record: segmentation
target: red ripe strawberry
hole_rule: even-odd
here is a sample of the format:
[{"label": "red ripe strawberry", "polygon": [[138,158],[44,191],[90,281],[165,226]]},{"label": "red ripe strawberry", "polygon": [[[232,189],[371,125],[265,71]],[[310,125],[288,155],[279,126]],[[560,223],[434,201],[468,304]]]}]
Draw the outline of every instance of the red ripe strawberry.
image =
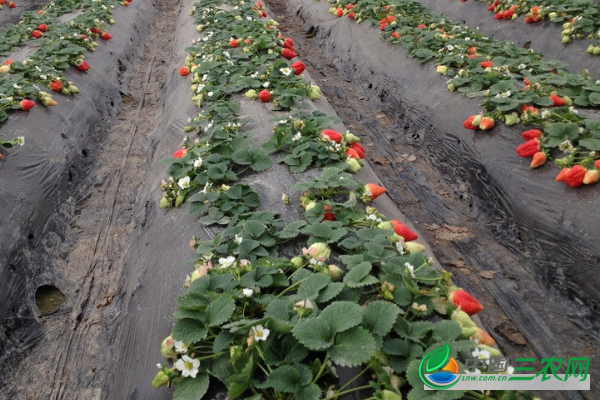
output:
[{"label": "red ripe strawberry", "polygon": [[494,121],[492,118],[486,117],[482,117],[479,125],[479,129],[483,130],[487,130],[491,129],[494,125]]},{"label": "red ripe strawberry", "polygon": [[470,316],[474,315],[483,310],[483,306],[473,297],[467,292],[459,289],[454,291],[450,293],[450,299],[458,309],[459,308]]},{"label": "red ripe strawberry", "polygon": [[382,32],[388,25],[387,23],[382,23],[383,24],[380,24],[379,28]]},{"label": "red ripe strawberry", "polygon": [[270,101],[270,92],[267,90],[265,89],[260,92],[259,91],[258,97],[261,102],[265,102],[265,103]]},{"label": "red ripe strawberry", "polygon": [[255,3],[258,8],[262,8],[263,6],[263,4],[259,1],[258,1]]},{"label": "red ripe strawberry", "polygon": [[90,30],[90,32],[97,34],[101,34],[102,32],[99,28],[93,27],[88,29]]},{"label": "red ripe strawberry", "polygon": [[404,238],[405,241],[410,241],[418,239],[418,235],[405,225],[400,222],[401,221],[395,220],[391,220],[390,222],[392,223],[393,227],[395,233]]},{"label": "red ripe strawberry", "polygon": [[103,32],[101,35],[101,39],[106,40],[111,40],[112,38],[112,36],[107,32]]},{"label": "red ripe strawberry", "polygon": [[553,105],[556,106],[563,106],[565,103],[565,101],[559,96],[555,94],[551,95],[548,97],[553,101]]},{"label": "red ripe strawberry", "polygon": [[45,24],[41,24],[37,27],[37,31],[38,30],[42,32],[46,32],[47,30],[47,25]]},{"label": "red ripe strawberry", "polygon": [[537,13],[539,9],[539,7],[538,6],[534,6],[531,8],[531,12],[533,13]]},{"label": "red ripe strawberry", "polygon": [[33,30],[31,33],[31,37],[32,36],[35,38],[40,38],[42,36],[42,32],[41,32],[37,30]]},{"label": "red ripe strawberry", "polygon": [[365,158],[365,152],[364,147],[359,143],[358,142],[351,144],[350,147],[355,150],[361,159]]},{"label": "red ripe strawberry", "polygon": [[476,58],[479,56],[476,54],[470,54],[469,53],[468,58]]},{"label": "red ripe strawberry", "polygon": [[495,14],[494,19],[498,20],[503,18],[503,13],[504,12],[500,11],[499,12]]},{"label": "red ripe strawberry", "polygon": [[360,156],[357,151],[351,148],[349,148],[345,151],[345,155],[356,160],[360,160]]},{"label": "red ripe strawberry", "polygon": [[336,10],[336,14],[338,17],[342,17],[344,12],[342,8],[340,7],[339,6]]},{"label": "red ripe strawberry", "polygon": [[289,49],[294,52],[295,48],[294,47],[293,42],[290,42],[286,40],[283,45],[283,47]]},{"label": "red ripe strawberry", "polygon": [[334,213],[330,212],[330,207],[327,205],[325,205],[324,208],[325,211],[323,215],[323,220],[335,221],[335,217]]},{"label": "red ripe strawberry", "polygon": [[385,18],[383,18],[379,20],[379,23],[382,24],[387,23],[387,19]]},{"label": "red ripe strawberry", "polygon": [[230,48],[234,48],[238,47],[238,43],[236,39],[231,39],[229,43]]},{"label": "red ripe strawberry", "polygon": [[269,15],[265,12],[267,11],[262,10],[261,14],[260,15],[261,17],[265,18]]},{"label": "red ripe strawberry", "polygon": [[179,149],[172,154],[173,158],[181,158],[185,156],[187,154],[188,150],[184,148],[183,149]]},{"label": "red ripe strawberry", "polygon": [[472,47],[468,48],[467,53],[470,54],[475,54],[477,52],[477,48],[474,46],[470,46]]},{"label": "red ripe strawberry", "polygon": [[327,138],[332,141],[336,143],[340,143],[342,139],[342,134],[334,130],[330,129],[326,129],[321,132],[321,137],[323,138]]},{"label": "red ripe strawberry", "polygon": [[364,185],[365,194],[372,200],[376,199],[378,197],[386,192],[385,188],[378,185],[371,183],[367,183],[369,184]]},{"label": "red ripe strawberry", "polygon": [[541,150],[541,147],[538,139],[533,139],[529,140],[517,147],[516,151],[519,156],[526,158],[532,157]]},{"label": "red ripe strawberry", "polygon": [[467,129],[476,130],[479,128],[476,126],[472,125],[473,120],[476,118],[476,115],[472,115],[463,122],[463,126]]},{"label": "red ripe strawberry", "polygon": [[294,74],[296,75],[300,75],[305,69],[305,65],[302,61],[298,61],[291,64],[291,68],[294,70]]},{"label": "red ripe strawberry", "polygon": [[396,39],[398,39],[402,36],[397,32],[392,32],[391,34],[391,38],[392,37]]},{"label": "red ripe strawberry", "polygon": [[284,39],[284,38],[283,34],[279,33],[278,35],[278,39]]},{"label": "red ripe strawberry", "polygon": [[30,100],[25,99],[20,101],[21,110],[28,111],[35,106],[35,102]]},{"label": "red ripe strawberry", "polygon": [[345,8],[348,10],[349,10],[354,7],[354,4],[350,3],[348,4],[347,4]]},{"label": "red ripe strawberry", "polygon": [[421,29],[426,28],[426,25],[424,24],[419,24],[417,27],[417,29]]},{"label": "red ripe strawberry", "polygon": [[582,185],[587,171],[583,166],[579,165],[574,165],[565,175],[565,181],[569,186],[574,188]]},{"label": "red ripe strawberry", "polygon": [[355,19],[355,12],[352,11],[347,14],[348,18],[353,19]]},{"label": "red ripe strawberry", "polygon": [[244,39],[244,42],[248,44],[249,44],[252,42],[248,39]]},{"label": "red ripe strawberry", "polygon": [[186,66],[182,66],[178,71],[179,75],[181,76],[185,76],[189,75],[190,71],[188,67]]},{"label": "red ripe strawberry", "polygon": [[386,21],[387,19],[388,24],[389,23],[393,22],[396,18],[395,16],[387,16]]},{"label": "red ripe strawberry", "polygon": [[480,65],[484,68],[492,67],[493,66],[493,62],[488,60],[486,61],[484,61],[480,62]]},{"label": "red ripe strawberry", "polygon": [[533,155],[532,163],[531,161],[530,167],[532,168],[536,168],[542,165],[546,162],[547,158],[546,154],[543,152],[538,152]]},{"label": "red ripe strawberry", "polygon": [[0,5],[5,5],[7,2],[7,0],[0,0]]},{"label": "red ripe strawberry", "polygon": [[507,10],[503,12],[503,19],[507,19],[505,20],[511,19],[514,13],[514,9],[510,8],[512,9]]},{"label": "red ripe strawberry", "polygon": [[12,64],[13,60],[12,59],[9,59],[5,60],[4,64],[7,65],[7,66]]},{"label": "red ripe strawberry", "polygon": [[541,18],[540,14],[535,14],[532,18],[533,22],[538,22],[542,19]]},{"label": "red ripe strawberry", "polygon": [[565,180],[565,177],[568,172],[569,172],[570,168],[563,168],[557,175],[555,179],[556,182],[561,182]]},{"label": "red ripe strawberry", "polygon": [[527,141],[535,139],[540,139],[542,135],[542,133],[540,130],[536,129],[533,129],[525,131],[521,135],[523,139]]},{"label": "red ripe strawberry", "polygon": [[10,1],[8,5],[10,9],[11,8],[15,8],[17,7],[15,3],[12,1]]},{"label": "red ripe strawberry", "polygon": [[79,64],[76,64],[76,68],[81,71],[85,71],[89,70],[89,66],[86,61],[82,60]]},{"label": "red ripe strawberry", "polygon": [[527,23],[531,23],[533,22],[533,18],[529,16],[526,16],[524,19],[525,22]]},{"label": "red ripe strawberry", "polygon": [[282,56],[287,59],[291,59],[297,56],[298,55],[289,49],[285,48],[282,51]]},{"label": "red ripe strawberry", "polygon": [[495,6],[494,4],[490,4],[492,5],[488,6],[487,10],[489,11],[493,11],[495,7]]},{"label": "red ripe strawberry", "polygon": [[284,43],[284,47],[286,47],[285,44],[287,44],[292,47],[294,46],[294,42],[292,38],[285,38]]},{"label": "red ripe strawberry", "polygon": [[600,158],[599,160],[595,160],[594,162],[594,166],[599,169],[600,169]]},{"label": "red ripe strawberry", "polygon": [[52,82],[51,81],[50,86],[51,90],[58,92],[62,90],[63,86],[60,80],[56,80]]},{"label": "red ripe strawberry", "polygon": [[522,114],[523,113],[529,112],[535,114],[539,114],[539,112],[535,107],[528,105],[522,105],[521,110]]},{"label": "red ripe strawberry", "polygon": [[526,86],[529,86],[531,84],[526,77],[522,79],[524,80],[523,81]]}]

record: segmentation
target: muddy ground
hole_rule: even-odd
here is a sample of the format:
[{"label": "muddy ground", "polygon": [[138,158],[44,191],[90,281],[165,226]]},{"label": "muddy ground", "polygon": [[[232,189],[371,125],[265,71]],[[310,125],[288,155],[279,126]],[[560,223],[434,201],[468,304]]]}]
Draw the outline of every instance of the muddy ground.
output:
[{"label": "muddy ground", "polygon": [[[144,12],[148,23],[141,30],[140,49],[128,60],[103,73],[117,74],[122,85],[119,99],[114,100],[114,114],[104,114],[106,125],[96,140],[84,147],[85,169],[63,177],[72,182],[68,197],[61,201],[42,232],[31,238],[31,252],[41,251],[34,244],[50,250],[55,276],[51,281],[60,288],[68,300],[55,312],[43,314],[34,309],[32,288],[27,286],[28,305],[18,309],[22,320],[35,320],[36,324],[6,327],[0,332],[2,339],[10,341],[11,354],[4,354],[0,391],[1,399],[170,399],[172,394],[165,388],[156,391],[149,386],[157,364],[162,361],[158,350],[163,337],[169,334],[175,296],[181,292],[181,281],[190,268],[183,263],[194,254],[184,247],[191,235],[199,230],[184,209],[177,213],[158,210],[159,184],[165,170],[156,162],[170,153],[180,142],[185,119],[192,111],[186,86],[174,72],[185,56],[183,49],[195,35],[187,10],[193,2],[156,0],[137,12]],[[514,232],[519,232],[519,223],[502,218],[485,208],[469,180],[463,180],[426,140],[435,128],[406,100],[401,104],[381,95],[381,88],[369,81],[352,79],[348,71],[361,66],[334,64],[330,45],[307,15],[298,14],[294,2],[271,0],[266,1],[284,34],[293,38],[300,57],[345,125],[364,139],[368,153],[368,161],[403,214],[413,222],[443,267],[453,273],[455,282],[474,294],[485,306],[481,321],[508,356],[588,356],[594,362],[600,358],[599,342],[586,309],[537,276],[532,255],[521,252],[523,242],[511,243],[499,232],[509,224]],[[599,399],[596,387],[592,393],[542,393],[545,399]],[[177,32],[173,36],[152,32]]]}]

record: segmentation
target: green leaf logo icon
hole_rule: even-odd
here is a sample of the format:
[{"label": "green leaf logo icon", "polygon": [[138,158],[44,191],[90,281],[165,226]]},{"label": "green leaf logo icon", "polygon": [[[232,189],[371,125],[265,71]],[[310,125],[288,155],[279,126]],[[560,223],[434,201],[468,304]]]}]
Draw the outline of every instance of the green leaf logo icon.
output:
[{"label": "green leaf logo icon", "polygon": [[437,370],[446,365],[447,361],[448,361],[450,349],[447,343],[444,346],[428,354],[423,360],[424,362],[426,359],[426,373],[430,373]]}]

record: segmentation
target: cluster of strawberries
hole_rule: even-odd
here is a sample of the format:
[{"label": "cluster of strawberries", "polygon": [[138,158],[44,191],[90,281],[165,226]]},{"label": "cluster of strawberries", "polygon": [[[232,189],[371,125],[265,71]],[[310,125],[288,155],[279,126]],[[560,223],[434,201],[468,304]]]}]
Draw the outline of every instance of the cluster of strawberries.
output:
[{"label": "cluster of strawberries", "polygon": [[268,15],[266,11],[264,10],[263,5],[260,1],[256,1],[256,6],[252,9],[257,11],[257,14],[259,18],[266,18]]},{"label": "cluster of strawberries", "polygon": [[[9,1],[11,2],[8,2],[8,7],[11,8],[15,8],[17,7],[15,3],[13,1]],[[3,6],[7,4],[7,0],[0,0],[0,9],[2,9],[2,5]]]},{"label": "cluster of strawberries", "polygon": [[354,19],[355,17],[355,12],[351,11],[354,6],[355,5],[351,3],[347,5],[346,4],[345,8],[339,7],[330,9],[330,12],[338,17],[342,17],[346,14],[349,18]]},{"label": "cluster of strawberries", "polygon": [[468,118],[463,122],[463,126],[467,129],[474,130],[489,130],[493,127],[495,123],[493,118],[483,116],[483,114],[479,114],[477,115],[473,115]]},{"label": "cluster of strawberries", "polygon": [[593,164],[595,166],[589,169],[581,165],[575,165],[569,168],[563,168],[556,177],[556,182],[566,182],[571,187],[578,187],[586,183],[586,185],[596,183],[600,180],[600,160],[595,160]]}]

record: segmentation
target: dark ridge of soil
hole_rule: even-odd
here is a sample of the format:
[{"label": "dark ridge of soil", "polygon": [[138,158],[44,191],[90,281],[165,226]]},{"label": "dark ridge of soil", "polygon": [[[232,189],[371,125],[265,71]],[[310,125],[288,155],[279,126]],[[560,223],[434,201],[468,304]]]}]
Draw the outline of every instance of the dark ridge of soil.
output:
[{"label": "dark ridge of soil", "polygon": [[[296,2],[289,3],[278,0],[266,0],[277,20],[284,21],[279,27],[285,35],[293,38],[301,58],[346,125],[366,140],[367,160],[388,189],[388,193],[407,217],[414,222],[444,267],[454,274],[453,280],[480,299],[486,308],[480,315],[484,326],[498,343],[503,352],[511,357],[528,356],[539,358],[556,354],[563,356],[588,356],[593,361],[599,354],[598,348],[599,340],[593,333],[589,316],[582,304],[566,299],[564,295],[530,272],[535,270],[531,255],[520,252],[520,244],[506,243],[506,237],[525,237],[518,224],[499,209],[491,214],[468,179],[459,179],[439,155],[434,142],[429,142],[436,128],[430,125],[425,113],[401,95],[401,91],[392,80],[376,83],[378,78],[362,79],[367,73],[347,55],[341,63],[333,34],[329,36],[329,25],[311,19],[311,15],[303,12]],[[596,388],[593,394],[581,392],[542,392],[543,399],[591,399],[598,395]],[[508,228],[513,235],[498,234]],[[323,14],[328,8],[322,4]]]},{"label": "dark ridge of soil", "polygon": [[[119,62],[119,67],[97,73],[118,73],[122,85],[116,118],[106,115],[107,125],[95,144],[90,139],[82,152],[88,163],[78,178],[77,184],[60,213],[52,217],[51,231],[39,233],[54,241],[52,255],[46,257],[44,274],[60,284],[60,290],[68,301],[51,312],[28,316],[37,324],[27,323],[10,333],[16,350],[2,355],[13,359],[4,363],[0,386],[0,399],[81,399],[94,400],[104,398],[102,390],[106,383],[113,349],[111,340],[119,314],[119,303],[123,301],[122,283],[118,279],[127,267],[122,261],[135,228],[143,222],[143,214],[150,204],[137,204],[138,192],[143,184],[144,173],[152,160],[153,142],[149,137],[160,118],[166,74],[171,71],[167,61],[171,57],[172,39],[169,35],[147,34],[153,32],[173,31],[180,3],[159,1],[148,6],[157,8],[153,15],[143,8],[150,25],[142,27],[143,46],[136,51],[131,64]],[[59,296],[49,289],[38,295],[42,304],[56,306]],[[120,368],[136,368],[133,364]]]}]

